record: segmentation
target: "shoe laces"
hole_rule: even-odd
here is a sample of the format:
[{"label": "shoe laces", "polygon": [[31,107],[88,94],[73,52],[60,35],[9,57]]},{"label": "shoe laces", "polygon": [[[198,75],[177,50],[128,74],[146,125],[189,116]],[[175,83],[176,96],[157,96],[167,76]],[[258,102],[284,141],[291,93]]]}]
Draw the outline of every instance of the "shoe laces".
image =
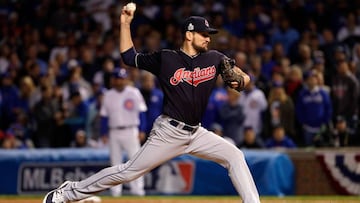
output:
[{"label": "shoe laces", "polygon": [[53,199],[52,197],[52,202],[57,203],[65,203],[63,193],[63,189],[59,189],[55,191],[54,190]]}]

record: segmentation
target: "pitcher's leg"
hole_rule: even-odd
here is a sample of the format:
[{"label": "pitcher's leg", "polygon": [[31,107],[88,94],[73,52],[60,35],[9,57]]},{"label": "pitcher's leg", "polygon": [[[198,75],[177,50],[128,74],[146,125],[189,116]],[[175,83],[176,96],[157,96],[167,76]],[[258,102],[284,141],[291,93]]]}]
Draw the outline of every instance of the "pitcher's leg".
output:
[{"label": "pitcher's leg", "polygon": [[[172,137],[168,136],[166,132],[151,135],[147,141],[135,155],[127,163],[106,168],[95,174],[79,182],[72,182],[64,188],[64,196],[66,200],[80,200],[88,197],[96,193],[104,190],[116,185],[132,181],[164,162],[168,160],[184,153],[186,144],[188,140],[177,139],[175,142]],[[180,136],[176,137],[180,139]]]},{"label": "pitcher's leg", "polygon": [[223,166],[228,169],[229,175],[231,179],[234,186],[239,194],[242,198],[244,203],[260,203],[259,195],[251,174],[248,167],[243,154],[237,147],[215,134],[210,132],[203,128],[201,128],[194,134],[194,138],[190,144],[186,152],[201,158],[217,162]]},{"label": "pitcher's leg", "polygon": [[[128,154],[129,158],[133,157],[140,149],[141,145],[139,140],[138,135],[139,132],[137,128],[135,129],[129,129],[134,131],[134,133],[127,138],[127,143],[124,147]],[[145,177],[141,176],[140,177],[134,180],[129,183],[131,191],[132,194],[135,195],[139,196],[143,196],[145,195],[144,184],[144,178]]]},{"label": "pitcher's leg", "polygon": [[[110,160],[112,166],[115,166],[123,163],[123,153],[122,153],[124,149],[122,146],[122,142],[121,137],[122,139],[123,135],[121,135],[119,130],[110,130],[109,136]],[[118,196],[120,196],[122,193],[122,188],[123,188],[122,184],[120,184],[110,188],[111,195],[115,197]]]}]

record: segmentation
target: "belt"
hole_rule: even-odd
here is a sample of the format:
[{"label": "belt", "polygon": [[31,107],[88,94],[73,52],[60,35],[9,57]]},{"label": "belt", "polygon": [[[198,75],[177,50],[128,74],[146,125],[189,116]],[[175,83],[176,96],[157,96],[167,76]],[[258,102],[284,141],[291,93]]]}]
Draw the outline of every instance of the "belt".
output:
[{"label": "belt", "polygon": [[137,126],[135,125],[130,125],[128,126],[121,126],[111,127],[111,129],[122,130],[130,128],[133,128]]},{"label": "belt", "polygon": [[181,123],[175,120],[171,120],[173,119],[169,120],[170,125],[172,125],[173,126],[181,129],[187,131],[194,133],[197,131],[198,127],[193,127],[186,124]]}]

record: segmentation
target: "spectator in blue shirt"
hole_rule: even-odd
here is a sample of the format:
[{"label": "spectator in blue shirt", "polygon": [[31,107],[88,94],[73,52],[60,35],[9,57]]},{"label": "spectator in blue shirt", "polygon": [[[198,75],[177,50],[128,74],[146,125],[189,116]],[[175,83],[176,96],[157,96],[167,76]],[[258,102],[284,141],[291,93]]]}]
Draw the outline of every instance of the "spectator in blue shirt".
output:
[{"label": "spectator in blue shirt", "polygon": [[223,132],[225,137],[228,137],[232,139],[236,145],[237,145],[244,140],[243,132],[243,124],[246,116],[243,109],[243,106],[238,103],[238,100],[240,96],[240,93],[229,88],[227,88],[228,100],[219,110],[219,116],[221,120],[222,122],[223,120]]},{"label": "spectator in blue shirt", "polygon": [[16,86],[12,77],[9,73],[5,73],[0,76],[1,80],[0,92],[2,99],[1,110],[0,108],[2,119],[1,128],[4,129],[4,130],[8,128],[10,124],[16,120],[16,112],[17,112],[20,100],[18,88]]},{"label": "spectator in blue shirt", "polygon": [[331,120],[332,114],[332,106],[329,94],[324,90],[318,86],[318,81],[315,70],[311,70],[310,72],[306,73],[305,77],[306,79],[306,84],[299,94],[298,98],[296,102],[296,115],[299,122],[302,126],[303,134],[304,141],[306,146],[310,146],[314,144],[314,137],[323,131],[324,127],[328,125]]},{"label": "spectator in blue shirt", "polygon": [[15,145],[14,147],[18,149],[25,149],[34,148],[34,144],[33,144],[31,135],[31,130],[29,127],[29,121],[28,117],[25,112],[19,112],[17,115],[16,121],[10,125],[10,127],[6,130],[7,135],[13,136],[15,140]]},{"label": "spectator in blue shirt", "polygon": [[100,143],[101,131],[101,122],[100,109],[103,99],[103,95],[107,90],[108,89],[99,87],[99,89],[95,90],[95,94],[94,95],[91,99],[87,101],[88,109],[88,114],[86,124],[86,128],[85,133],[87,137],[93,144]]},{"label": "spectator in blue shirt", "polygon": [[273,59],[273,51],[271,46],[269,45],[265,45],[265,46],[261,48],[261,54],[260,52],[262,59],[262,64],[261,71],[262,75],[266,78],[267,81],[270,81],[271,79],[271,77],[274,67],[275,69],[276,63]]},{"label": "spectator in blue shirt", "polygon": [[283,126],[279,124],[279,125],[274,126],[272,132],[272,137],[270,138],[266,141],[266,147],[269,148],[296,148],[296,146],[292,139],[288,137],[285,133],[284,127]]},{"label": "spectator in blue shirt", "polygon": [[68,116],[65,121],[66,124],[70,125],[72,131],[72,135],[76,135],[74,134],[79,130],[84,130],[86,126],[86,124],[88,113],[89,108],[86,102],[83,100],[81,95],[79,91],[74,91],[76,92],[71,93],[68,104]]},{"label": "spectator in blue shirt", "polygon": [[297,30],[291,27],[291,25],[289,21],[290,20],[285,17],[283,17],[280,22],[280,24],[279,26],[274,32],[270,39],[272,45],[277,44],[275,43],[280,43],[283,45],[285,53],[288,54],[291,47],[300,37],[300,36]]}]

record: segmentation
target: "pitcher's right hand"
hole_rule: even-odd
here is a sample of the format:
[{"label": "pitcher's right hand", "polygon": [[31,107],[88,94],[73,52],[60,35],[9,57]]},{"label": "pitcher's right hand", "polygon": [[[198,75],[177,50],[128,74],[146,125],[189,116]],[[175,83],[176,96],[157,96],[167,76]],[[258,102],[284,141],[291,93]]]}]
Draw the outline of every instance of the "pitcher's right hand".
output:
[{"label": "pitcher's right hand", "polygon": [[131,11],[127,10],[127,7],[125,6],[123,6],[121,13],[120,19],[120,23],[122,24],[126,24],[130,25],[131,22],[134,16],[134,12],[136,11]]}]

